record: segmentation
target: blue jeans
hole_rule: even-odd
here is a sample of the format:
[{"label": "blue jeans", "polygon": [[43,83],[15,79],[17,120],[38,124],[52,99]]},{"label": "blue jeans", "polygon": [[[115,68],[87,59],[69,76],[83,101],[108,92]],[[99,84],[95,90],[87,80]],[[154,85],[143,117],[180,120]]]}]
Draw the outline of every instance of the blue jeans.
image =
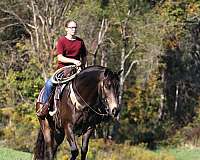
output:
[{"label": "blue jeans", "polygon": [[46,81],[45,86],[43,98],[43,103],[47,103],[50,98],[50,94],[51,95],[53,91],[55,86],[54,85],[52,82],[52,79],[51,81],[52,78],[50,78]]}]

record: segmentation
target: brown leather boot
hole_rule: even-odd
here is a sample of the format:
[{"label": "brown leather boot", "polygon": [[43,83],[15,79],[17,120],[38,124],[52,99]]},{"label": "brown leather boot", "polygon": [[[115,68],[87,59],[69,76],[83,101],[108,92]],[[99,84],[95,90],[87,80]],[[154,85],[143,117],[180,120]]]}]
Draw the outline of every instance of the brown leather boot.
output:
[{"label": "brown leather boot", "polygon": [[49,107],[49,103],[44,103],[46,104],[41,103],[37,103],[36,106],[36,115],[39,117],[44,117],[48,115]]}]

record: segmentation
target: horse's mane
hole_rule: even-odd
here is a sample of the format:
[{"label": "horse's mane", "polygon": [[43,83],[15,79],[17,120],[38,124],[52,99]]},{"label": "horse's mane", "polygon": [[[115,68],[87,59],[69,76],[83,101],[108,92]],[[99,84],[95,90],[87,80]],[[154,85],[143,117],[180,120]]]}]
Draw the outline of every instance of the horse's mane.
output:
[{"label": "horse's mane", "polygon": [[96,65],[98,66],[89,66],[83,69],[80,73],[80,74],[84,74],[92,71],[96,72],[94,71],[101,71],[105,70],[106,67],[100,66]]},{"label": "horse's mane", "polygon": [[79,78],[87,76],[94,76],[101,73],[105,70],[105,67],[101,66],[91,66],[87,67],[82,70],[81,71],[81,72],[77,74],[77,78]]},{"label": "horse's mane", "polygon": [[114,72],[109,68],[97,65],[95,66],[91,66],[87,67],[84,69],[78,74],[79,76],[84,75],[89,73],[87,72],[91,72],[95,73],[96,72],[97,73],[106,72],[107,76],[108,77],[112,79],[116,79],[119,80],[119,78],[117,74],[117,73]]}]

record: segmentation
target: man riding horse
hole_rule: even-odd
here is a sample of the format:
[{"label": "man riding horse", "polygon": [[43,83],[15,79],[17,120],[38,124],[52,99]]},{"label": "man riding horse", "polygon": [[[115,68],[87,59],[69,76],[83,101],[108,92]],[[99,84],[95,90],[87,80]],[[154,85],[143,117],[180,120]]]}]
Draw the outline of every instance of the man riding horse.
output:
[{"label": "man riding horse", "polygon": [[[62,36],[58,39],[56,47],[57,51],[58,67],[58,69],[68,65],[74,64],[78,67],[85,68],[86,63],[87,61],[87,57],[86,59],[87,53],[86,48],[84,43],[83,40],[76,36],[75,36],[77,29],[77,24],[76,22],[72,20],[68,20],[65,25],[65,29],[67,34],[64,36]],[[39,107],[36,112],[37,116],[41,117],[42,116],[46,116],[48,112],[50,98],[52,97],[55,86],[52,81],[52,77],[45,82],[44,94],[43,92],[42,102],[40,102],[44,105],[40,105],[40,109]]]}]

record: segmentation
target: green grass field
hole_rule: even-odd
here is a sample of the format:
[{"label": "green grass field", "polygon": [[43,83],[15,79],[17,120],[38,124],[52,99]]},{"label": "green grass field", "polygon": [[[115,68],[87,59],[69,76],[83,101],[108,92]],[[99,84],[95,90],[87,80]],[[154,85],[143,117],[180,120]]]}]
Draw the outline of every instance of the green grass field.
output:
[{"label": "green grass field", "polygon": [[175,159],[177,160],[200,160],[200,149],[187,149],[181,148],[179,149],[172,149],[166,150],[177,158]]},{"label": "green grass field", "polygon": [[0,147],[0,160],[30,160],[32,159],[32,155],[30,153],[22,152],[10,149]]},{"label": "green grass field", "polygon": [[[185,149],[179,148],[181,149],[162,149],[161,152],[169,153],[170,155],[174,155],[176,158],[176,160],[200,160],[200,149]],[[10,149],[0,147],[0,160],[31,160],[32,158],[32,154],[24,152],[22,152]],[[160,150],[159,152],[157,152],[159,155]]]}]

